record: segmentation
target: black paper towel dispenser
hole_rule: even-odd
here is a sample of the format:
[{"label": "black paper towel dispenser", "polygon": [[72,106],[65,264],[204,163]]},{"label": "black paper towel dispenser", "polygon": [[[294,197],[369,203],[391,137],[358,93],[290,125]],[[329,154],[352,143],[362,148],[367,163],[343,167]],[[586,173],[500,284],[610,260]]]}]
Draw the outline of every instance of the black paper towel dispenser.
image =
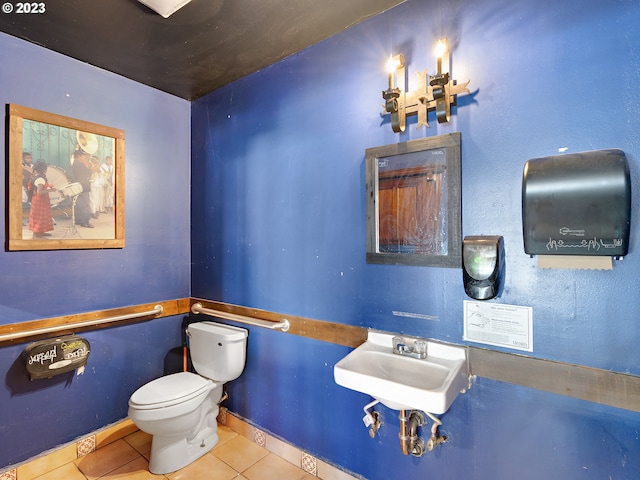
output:
[{"label": "black paper towel dispenser", "polygon": [[524,165],[522,192],[522,207],[524,248],[526,253],[532,255],[565,255],[624,256],[628,251],[630,229],[631,191],[629,168],[625,153],[618,149],[610,149],[545,157],[528,160]]}]

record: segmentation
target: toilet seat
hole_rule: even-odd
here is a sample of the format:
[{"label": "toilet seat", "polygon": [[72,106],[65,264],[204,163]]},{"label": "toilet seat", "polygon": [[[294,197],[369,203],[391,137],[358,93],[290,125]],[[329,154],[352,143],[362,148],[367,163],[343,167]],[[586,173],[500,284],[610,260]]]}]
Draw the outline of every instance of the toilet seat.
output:
[{"label": "toilet seat", "polygon": [[134,408],[140,410],[146,410],[166,408],[178,404],[184,403],[207,392],[216,385],[211,381],[191,372],[181,372],[156,379],[144,385],[134,392],[129,401],[129,405]]}]

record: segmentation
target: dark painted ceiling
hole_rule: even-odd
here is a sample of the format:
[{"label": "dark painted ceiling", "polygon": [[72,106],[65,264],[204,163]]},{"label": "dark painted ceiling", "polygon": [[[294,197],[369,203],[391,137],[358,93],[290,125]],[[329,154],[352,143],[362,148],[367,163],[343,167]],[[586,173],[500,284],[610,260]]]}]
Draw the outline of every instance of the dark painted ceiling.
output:
[{"label": "dark painted ceiling", "polygon": [[46,10],[43,14],[0,13],[0,31],[186,99],[193,100],[235,80],[261,69],[404,1],[400,0],[194,0],[166,19],[135,0],[43,0]]}]

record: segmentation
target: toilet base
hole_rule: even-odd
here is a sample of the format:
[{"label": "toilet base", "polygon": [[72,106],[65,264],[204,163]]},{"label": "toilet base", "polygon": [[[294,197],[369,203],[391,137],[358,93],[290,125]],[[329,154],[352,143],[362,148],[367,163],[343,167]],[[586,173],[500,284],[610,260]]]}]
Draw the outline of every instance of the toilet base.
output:
[{"label": "toilet base", "polygon": [[217,428],[206,427],[191,440],[181,437],[170,437],[154,435],[152,438],[152,445],[149,464],[149,469],[151,473],[158,474],[167,474],[178,470],[188,465],[210,451],[218,442]]}]

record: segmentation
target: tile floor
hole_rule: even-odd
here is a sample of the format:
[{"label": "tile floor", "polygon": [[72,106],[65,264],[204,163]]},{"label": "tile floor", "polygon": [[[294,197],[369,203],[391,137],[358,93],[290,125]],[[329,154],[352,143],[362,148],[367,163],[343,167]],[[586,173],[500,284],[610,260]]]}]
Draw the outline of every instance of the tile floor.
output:
[{"label": "tile floor", "polygon": [[151,446],[151,436],[139,430],[129,418],[99,430],[76,441],[45,453],[16,467],[0,472],[0,480],[117,480],[121,479],[144,480],[152,479],[161,480],[271,480],[355,480],[359,479],[257,428],[221,407],[218,428],[219,441],[215,448],[199,459],[181,470],[164,475],[154,475],[147,470]]},{"label": "tile floor", "polygon": [[[165,475],[153,475],[148,470],[148,460],[151,443],[151,436],[141,431],[135,431],[88,454],[80,457],[42,475],[33,477],[34,480],[92,480],[96,479],[165,480],[196,480],[200,479],[215,480],[271,480],[312,480],[317,478],[235,432],[226,426],[220,425],[218,431],[220,440],[214,449],[190,465],[178,471]],[[28,477],[27,472],[20,472],[17,478]]]}]

